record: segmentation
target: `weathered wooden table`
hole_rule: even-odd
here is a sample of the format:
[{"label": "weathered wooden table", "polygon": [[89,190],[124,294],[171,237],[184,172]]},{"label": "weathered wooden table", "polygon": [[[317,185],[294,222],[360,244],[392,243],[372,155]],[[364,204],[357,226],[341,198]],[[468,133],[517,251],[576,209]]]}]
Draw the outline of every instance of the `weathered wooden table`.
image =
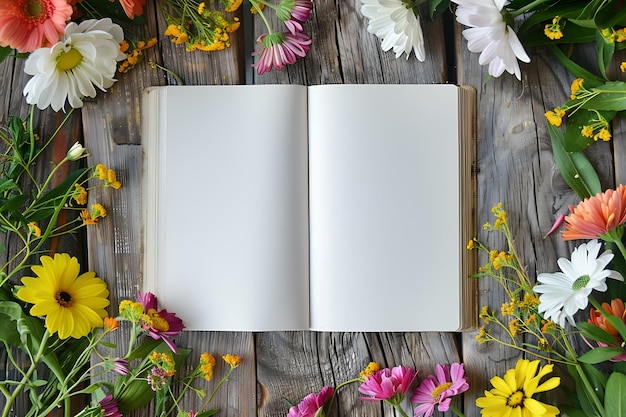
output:
[{"label": "weathered wooden table", "polygon": [[[530,276],[556,270],[556,258],[569,255],[572,249],[557,236],[543,237],[556,218],[578,199],[561,178],[553,160],[544,113],[566,100],[572,78],[544,49],[529,49],[533,63],[522,66],[522,82],[507,74],[486,82],[487,70],[478,64],[478,55],[469,53],[460,35],[460,28],[452,19],[422,20],[426,50],[426,62],[418,62],[415,57],[395,59],[394,53],[381,51],[379,39],[367,32],[367,21],[361,14],[359,0],[317,0],[306,29],[314,41],[308,56],[296,64],[261,76],[252,71],[242,29],[234,34],[232,47],[222,52],[187,52],[164,37],[165,22],[151,0],[146,10],[147,25],[127,27],[127,34],[142,37],[158,36],[159,44],[146,52],[148,59],[179,74],[188,85],[293,83],[309,85],[343,83],[462,83],[474,86],[478,93],[478,162],[477,217],[479,225],[492,220],[491,207],[501,201],[506,209],[520,253]],[[424,376],[432,372],[436,363],[464,361],[472,388],[464,397],[466,416],[480,415],[473,402],[487,388],[489,379],[514,365],[520,354],[494,345],[477,345],[474,333],[351,333],[273,332],[265,333],[183,332],[176,344],[220,355],[231,353],[242,356],[243,363],[212,404],[222,409],[219,416],[285,416],[288,410],[283,398],[296,402],[309,393],[319,391],[323,385],[335,385],[357,376],[370,360],[389,367],[401,364],[419,369]],[[90,163],[103,163],[115,170],[124,187],[116,193],[94,193],[89,197],[107,206],[109,216],[96,227],[87,229],[87,266],[108,282],[112,299],[111,314],[116,314],[118,300],[135,297],[141,279],[140,182],[141,169],[140,100],[143,87],[177,83],[163,70],[154,69],[145,61],[120,79],[109,91],[86,103],[59,138],[57,148],[62,154],[75,139],[83,140],[90,154]],[[0,64],[0,118],[4,122],[9,114],[27,115],[28,109],[21,92],[28,77],[23,73],[23,60],[10,58]],[[626,180],[623,164],[616,164],[623,147],[618,124],[613,143],[596,145],[592,156],[605,188]],[[359,401],[356,384],[343,390],[336,405],[340,416],[392,416],[394,411],[384,404]],[[480,281],[480,305],[500,306],[503,294],[488,281]],[[479,228],[479,239],[492,245],[504,245],[497,234],[486,234]],[[42,127],[49,128],[63,116],[50,113],[41,119]],[[393,309],[392,291],[380,293],[379,304],[387,299]],[[207,302],[217,295],[206,287]],[[183,203],[193,208],[193,197]]]}]

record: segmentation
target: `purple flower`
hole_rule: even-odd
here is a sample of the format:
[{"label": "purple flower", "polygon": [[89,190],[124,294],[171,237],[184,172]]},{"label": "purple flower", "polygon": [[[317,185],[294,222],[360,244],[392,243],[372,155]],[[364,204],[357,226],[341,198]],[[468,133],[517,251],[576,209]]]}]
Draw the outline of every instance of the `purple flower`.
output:
[{"label": "purple flower", "polygon": [[334,388],[327,386],[322,388],[319,394],[312,393],[308,395],[296,406],[291,407],[286,417],[322,417],[325,415],[323,408],[327,402],[331,399],[334,393]]},{"label": "purple flower", "polygon": [[303,30],[302,24],[309,18],[314,3],[310,0],[281,0],[276,10],[277,17],[282,21],[283,21],[291,33],[294,34]]},{"label": "purple flower", "polygon": [[310,49],[311,40],[306,34],[299,32],[295,33],[287,32],[272,32],[274,33],[260,35],[256,42],[262,45],[262,49],[252,53],[252,56],[261,55],[259,61],[252,66],[257,67],[257,73],[261,75],[266,72],[270,72],[273,67],[280,71],[286,64],[294,64],[298,58],[304,58]]},{"label": "purple flower", "polygon": [[179,334],[185,327],[181,319],[177,317],[174,313],[170,313],[165,310],[157,311],[157,299],[155,295],[149,292],[145,293],[138,293],[138,300],[144,309],[144,313],[142,317],[141,324],[142,328],[147,332],[149,336],[156,340],[160,338],[167,344],[174,353],[177,353],[177,349],[171,339]]},{"label": "purple flower", "polygon": [[100,406],[103,411],[102,417],[124,417],[118,410],[117,401],[114,399],[112,394],[107,394],[103,399],[98,402]]},{"label": "purple flower", "polygon": [[435,375],[429,375],[418,387],[413,390],[413,394],[410,399],[411,402],[418,404],[414,411],[414,417],[428,417],[433,416],[435,405],[438,405],[438,411],[445,412],[449,409],[452,397],[468,390],[469,386],[467,379],[464,375],[464,364],[454,363],[450,366],[446,365],[436,365]]},{"label": "purple flower", "polygon": [[113,372],[114,372],[120,375],[125,376],[129,374],[128,365],[129,365],[128,360],[124,359],[125,358],[116,357],[113,362]]},{"label": "purple flower", "polygon": [[378,371],[367,379],[359,386],[358,391],[363,394],[372,396],[370,397],[360,397],[361,400],[370,401],[374,401],[385,400],[392,404],[399,404],[404,398],[418,374],[415,370],[400,365],[391,369],[387,368]]}]

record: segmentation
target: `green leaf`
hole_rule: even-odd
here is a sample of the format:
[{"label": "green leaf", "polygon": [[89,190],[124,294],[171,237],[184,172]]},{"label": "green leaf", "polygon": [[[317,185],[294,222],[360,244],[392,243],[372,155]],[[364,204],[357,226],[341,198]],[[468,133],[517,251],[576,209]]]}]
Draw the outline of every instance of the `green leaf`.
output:
[{"label": "green leaf", "polygon": [[135,359],[138,359],[146,357],[153,351],[161,344],[166,344],[161,340],[157,340],[150,338],[145,338],[141,345],[135,348],[130,354],[125,357],[129,362]]},{"label": "green leaf", "polygon": [[11,47],[7,46],[3,47],[0,47],[0,63],[8,56],[10,55],[13,50]]},{"label": "green leaf", "polygon": [[[584,109],[580,109],[569,116],[568,116],[564,139],[564,148],[566,152],[579,152],[585,150],[595,142],[593,138],[587,137],[582,134],[581,130],[583,126],[592,126],[593,124],[597,124],[598,114],[594,111]],[[616,112],[605,113],[599,113],[605,120],[610,121],[614,116]]]},{"label": "green leaf", "polygon": [[195,414],[196,417],[209,417],[218,413],[220,409],[218,408],[214,409],[211,409],[198,413]]},{"label": "green leaf", "polygon": [[607,42],[604,37],[599,30],[596,33],[596,45],[598,52],[598,66],[600,70],[602,76],[606,79],[608,79],[606,72],[607,67],[612,59],[615,49],[615,42]]},{"label": "green leaf", "polygon": [[609,377],[607,383],[604,404],[607,416],[616,417],[626,417],[626,375],[621,373],[613,372]]},{"label": "green leaf", "polygon": [[623,349],[611,347],[596,347],[580,356],[578,359],[581,362],[589,364],[597,364],[608,360],[618,355],[625,353]]},{"label": "green leaf", "polygon": [[597,86],[590,89],[598,94],[585,101],[581,106],[581,108],[598,110],[619,111],[626,110],[626,83],[619,81],[611,81]]},{"label": "green leaf", "polygon": [[[591,417],[600,417],[604,416],[603,404],[606,381],[606,377],[591,365],[585,363],[581,363],[575,366],[568,365],[568,371],[575,381],[577,399],[582,409]],[[602,408],[599,411],[598,407]]]},{"label": "green leaf", "polygon": [[547,48],[564,67],[576,78],[584,78],[586,87],[591,88],[604,83],[604,79],[590,72],[573,61],[566,56],[556,44],[552,43],[547,44]]},{"label": "green leaf", "polygon": [[590,415],[582,409],[565,405],[559,405],[558,409],[559,408],[561,412],[565,415],[569,417],[590,417]]},{"label": "green leaf", "polygon": [[614,337],[610,334],[604,330],[599,327],[589,323],[585,322],[581,322],[576,324],[577,328],[580,330],[582,335],[587,339],[596,341],[604,343],[610,345],[615,345],[616,341]]},{"label": "green leaf", "polygon": [[566,152],[564,148],[564,137],[562,131],[558,128],[548,123],[548,129],[550,134],[555,162],[560,171],[562,176],[566,182],[581,199],[592,196],[602,191],[599,178],[594,168],[584,154],[580,152],[572,153]]},{"label": "green leaf", "polygon": [[623,7],[621,0],[611,0],[603,3],[603,7],[599,8],[595,16],[595,22],[599,28],[609,28],[618,25],[626,25],[626,11]]}]

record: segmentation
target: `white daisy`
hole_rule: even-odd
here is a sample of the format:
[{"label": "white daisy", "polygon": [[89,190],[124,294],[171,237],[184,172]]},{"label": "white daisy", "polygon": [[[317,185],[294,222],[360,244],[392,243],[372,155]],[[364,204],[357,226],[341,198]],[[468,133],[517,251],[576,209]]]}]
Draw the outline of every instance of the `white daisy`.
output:
[{"label": "white daisy", "polygon": [[115,81],[114,77],[118,61],[125,59],[125,54],[120,51],[120,43],[124,38],[123,30],[119,25],[112,23],[110,18],[99,20],[86,20],[78,24],[71,22],[67,24],[62,40],[48,48],[40,48],[30,54],[25,64],[24,72],[33,76],[27,83],[23,91],[29,104],[35,104],[42,110],[50,106],[56,111],[65,107],[66,100],[72,108],[81,108],[83,97],[96,97],[96,87],[105,92]]},{"label": "white daisy", "polygon": [[539,312],[545,312],[544,316],[563,327],[566,319],[570,324],[575,325],[573,315],[578,311],[587,307],[589,294],[594,290],[603,292],[607,290],[606,278],[611,278],[623,281],[624,279],[619,272],[605,269],[613,258],[613,254],[609,249],[598,256],[601,246],[600,242],[594,239],[577,247],[572,254],[571,261],[560,257],[557,262],[562,272],[538,274],[537,281],[541,283],[536,285],[533,289],[540,294]]},{"label": "white daisy", "polygon": [[479,61],[480,65],[489,65],[489,74],[498,78],[505,71],[516,76],[521,81],[521,72],[518,60],[528,63],[530,59],[512,27],[507,25],[501,12],[508,0],[451,0],[458,5],[456,11],[456,20],[460,23],[469,27],[461,32],[468,42],[468,49],[472,52],[480,52]]},{"label": "white daisy", "polygon": [[425,57],[424,46],[424,40],[418,14],[413,12],[413,0],[361,0],[362,3],[361,12],[369,21],[367,30],[381,39],[381,47],[384,52],[393,49],[397,59],[405,52],[408,59],[412,50],[419,61],[424,61]]}]

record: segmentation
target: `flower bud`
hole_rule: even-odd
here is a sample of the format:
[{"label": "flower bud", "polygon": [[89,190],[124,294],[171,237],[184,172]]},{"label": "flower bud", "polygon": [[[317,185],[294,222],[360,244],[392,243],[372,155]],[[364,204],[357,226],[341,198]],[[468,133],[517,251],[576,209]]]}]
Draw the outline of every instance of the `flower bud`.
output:
[{"label": "flower bud", "polygon": [[66,155],[66,158],[71,161],[74,161],[78,159],[82,156],[85,151],[85,148],[77,141],[68,151]]}]

